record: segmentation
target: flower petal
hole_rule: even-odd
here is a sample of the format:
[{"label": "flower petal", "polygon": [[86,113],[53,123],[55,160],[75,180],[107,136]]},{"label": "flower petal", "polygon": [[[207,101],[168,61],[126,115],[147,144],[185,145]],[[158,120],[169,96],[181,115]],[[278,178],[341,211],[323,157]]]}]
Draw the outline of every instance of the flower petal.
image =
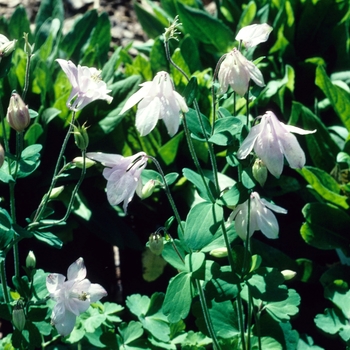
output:
[{"label": "flower petal", "polygon": [[68,311],[66,311],[65,314],[65,316],[62,322],[56,323],[54,323],[55,327],[57,331],[60,335],[65,336],[69,335],[73,330],[75,325],[76,320],[76,316],[72,313]]},{"label": "flower petal", "polygon": [[90,300],[91,302],[95,302],[108,295],[107,294],[106,290],[100,285],[98,284],[91,284],[89,289],[88,292],[90,296]]},{"label": "flower petal", "polygon": [[68,269],[67,276],[69,281],[73,280],[77,280],[79,281],[83,280],[86,276],[87,270],[86,272],[86,267],[85,267],[83,258],[79,257],[75,262],[70,265]]},{"label": "flower petal", "polygon": [[317,131],[316,129],[311,131],[302,129],[291,125],[285,125],[284,123],[280,122],[280,124],[281,124],[290,132],[296,133],[301,135],[305,135],[315,133]]},{"label": "flower petal", "polygon": [[260,124],[253,126],[250,131],[246,138],[245,138],[238,151],[237,152],[237,158],[240,159],[245,159],[251,152],[259,135],[262,131],[263,124],[262,126],[261,122]]},{"label": "flower petal", "polygon": [[266,42],[269,36],[269,35],[273,29],[272,27],[265,23],[261,24],[255,24],[243,27],[238,33],[235,39],[239,41],[242,41],[246,47],[246,48],[253,47],[259,44],[259,43]]},{"label": "flower petal", "polygon": [[261,205],[261,210],[258,211],[257,219],[258,225],[261,231],[267,238],[274,239],[278,238],[279,228],[279,226],[276,218],[274,214],[268,209],[262,206]]},{"label": "flower petal", "polygon": [[126,102],[119,114],[124,114],[127,110],[131,108],[138,103],[148,94],[150,86],[153,83],[151,82],[145,82],[141,88],[141,89],[134,93]]},{"label": "flower petal", "polygon": [[98,152],[89,152],[85,155],[89,158],[96,161],[100,162],[105,166],[109,167],[113,167],[121,161],[124,157],[120,155],[116,154],[110,154]]},{"label": "flower petal", "polygon": [[138,108],[135,122],[136,128],[139,132],[142,137],[150,133],[155,127],[159,118],[161,111],[161,102],[158,96],[154,97],[147,97],[142,100],[139,105]]},{"label": "flower petal", "polygon": [[261,201],[261,203],[266,207],[278,213],[285,214],[287,214],[287,210],[281,207],[276,205],[269,202],[263,198],[259,200]]},{"label": "flower petal", "polygon": [[50,294],[56,292],[56,290],[60,289],[66,278],[64,275],[55,273],[51,273],[53,274],[49,274],[46,279],[46,286]]}]

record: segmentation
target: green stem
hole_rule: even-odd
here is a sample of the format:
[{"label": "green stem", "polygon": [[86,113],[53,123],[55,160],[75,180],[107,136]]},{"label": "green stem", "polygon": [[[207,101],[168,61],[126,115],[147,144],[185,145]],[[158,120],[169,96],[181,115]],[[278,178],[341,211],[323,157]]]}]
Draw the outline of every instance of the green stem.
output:
[{"label": "green stem", "polygon": [[198,292],[199,292],[199,297],[204,318],[207,328],[211,338],[212,338],[214,347],[214,350],[220,350],[221,348],[215,333],[208,308],[205,298],[203,288],[199,280],[195,279]]},{"label": "green stem", "polygon": [[184,232],[184,230],[181,219],[174,201],[169,187],[167,183],[166,182],[164,173],[158,161],[154,157],[150,156],[147,157],[152,160],[156,166],[158,171],[160,174],[163,180],[164,185],[164,189],[167,196],[170,204],[173,210],[175,217],[182,232],[183,234]]},{"label": "green stem", "polygon": [[238,288],[237,301],[237,307],[239,322],[239,329],[241,336],[242,346],[242,350],[246,350],[245,336],[244,327],[244,318],[242,308],[243,308],[243,304],[242,299],[240,294],[241,292],[241,288],[240,284],[237,284]]},{"label": "green stem", "polygon": [[72,116],[71,122],[70,122],[67,133],[64,140],[57,160],[55,168],[50,187],[43,200],[40,204],[33,220],[33,223],[40,221],[42,215],[46,207],[52,191],[57,181],[57,177],[63,156],[69,139],[71,135],[75,119],[75,111],[73,111]]},{"label": "green stem", "polygon": [[200,166],[198,158],[195,151],[188,127],[185,113],[183,113],[183,122],[184,130],[188,145],[190,153],[192,157],[194,163],[197,169],[197,170],[201,177],[204,185],[210,198],[213,203],[215,202],[215,199],[206,181],[203,172],[202,168]]},{"label": "green stem", "polygon": [[0,267],[1,283],[4,299],[8,307],[10,312],[11,312],[9,295],[8,292],[7,287],[7,283],[5,265],[5,261],[3,258],[0,262]]}]

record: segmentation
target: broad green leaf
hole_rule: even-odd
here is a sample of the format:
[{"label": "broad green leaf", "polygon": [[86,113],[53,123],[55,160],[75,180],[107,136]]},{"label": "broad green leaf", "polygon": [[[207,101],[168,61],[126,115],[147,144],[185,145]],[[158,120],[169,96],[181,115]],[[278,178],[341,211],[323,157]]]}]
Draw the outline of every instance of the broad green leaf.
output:
[{"label": "broad green leaf", "polygon": [[307,166],[298,171],[318,194],[325,200],[333,204],[341,207],[345,209],[349,208],[348,198],[340,194],[340,186],[331,175],[320,169]]},{"label": "broad green leaf", "polygon": [[23,48],[24,44],[23,33],[28,33],[28,39],[30,43],[33,41],[33,37],[31,33],[30,26],[30,21],[29,21],[25,7],[19,5],[11,16],[8,28],[9,28],[10,39],[16,39],[18,40],[17,45],[17,47]]},{"label": "broad green leaf", "polygon": [[224,118],[216,119],[214,133],[210,138],[209,141],[213,143],[218,145],[225,146],[233,143],[235,137],[239,136],[243,125],[239,119],[235,117],[228,117]]},{"label": "broad green leaf", "polygon": [[350,117],[349,119],[350,111],[350,94],[343,89],[338,86],[334,85],[330,80],[326,73],[324,68],[322,66],[318,66],[316,70],[316,85],[321,88],[324,93],[329,100],[336,113],[337,113],[347,130],[350,131]]},{"label": "broad green leaf", "polygon": [[329,172],[334,168],[334,160],[337,154],[340,150],[336,143],[335,143],[328,130],[321,120],[306,107],[297,102],[293,102],[291,116],[288,124],[296,125],[306,130],[317,130],[316,133],[307,135],[301,137],[307,146],[308,152],[315,166]]},{"label": "broad green leaf", "polygon": [[205,44],[211,44],[219,53],[225,53],[233,47],[234,38],[233,33],[224,23],[210,15],[205,10],[196,9],[185,5],[180,2],[176,2],[176,7],[180,20],[184,27],[185,31],[195,39]]},{"label": "broad green leaf", "polygon": [[107,320],[115,324],[115,323],[119,323],[121,322],[121,318],[115,314],[120,312],[125,308],[120,305],[115,303],[109,302],[104,302],[103,305],[103,311],[106,316],[106,320]]},{"label": "broad green leaf", "polygon": [[102,80],[108,84],[111,80],[112,81],[114,76],[117,69],[121,63],[122,59],[121,58],[121,53],[122,47],[118,47],[113,53],[112,55],[104,66],[101,72],[101,76]]},{"label": "broad green leaf", "polygon": [[142,296],[139,294],[134,294],[132,295],[127,297],[126,304],[126,305],[130,310],[132,313],[139,317],[141,316],[145,316],[149,308],[150,302],[150,301],[149,297],[145,296],[146,295]]},{"label": "broad green leaf", "polygon": [[197,272],[203,265],[203,264],[205,260],[205,256],[203,253],[199,252],[195,252],[187,255],[186,255],[185,259],[185,263],[187,271],[193,273]]},{"label": "broad green leaf", "polygon": [[198,45],[192,36],[188,34],[186,34],[182,40],[180,42],[180,47],[183,59],[184,59],[191,73],[193,73],[197,71],[202,70],[202,65],[200,59],[200,53],[198,47]]},{"label": "broad green leaf", "polygon": [[243,11],[238,25],[239,29],[248,25],[253,21],[257,11],[257,6],[255,1],[250,1],[245,7]]},{"label": "broad green leaf", "polygon": [[44,132],[44,131],[41,125],[37,123],[33,123],[25,133],[24,139],[27,143],[28,145],[32,145],[36,143],[39,138]]},{"label": "broad green leaf", "polygon": [[[189,113],[188,111],[185,115],[187,125],[190,131],[193,135],[192,135],[196,140],[205,141],[205,135],[206,135],[208,139],[211,135],[211,126],[209,120],[205,115],[201,114],[200,119],[201,117],[201,121],[200,123],[199,118],[195,110],[191,108],[189,108]],[[203,129],[202,127],[203,124]]]},{"label": "broad green leaf", "polygon": [[194,250],[199,250],[206,246],[214,240],[214,236],[219,228],[222,222],[223,218],[223,209],[219,205],[207,202],[201,202],[196,205],[192,207],[187,217],[186,222],[184,237],[184,241],[188,247]]},{"label": "broad green leaf", "polygon": [[[171,58],[176,65],[181,68],[182,71],[186,74],[188,78],[192,75],[189,68],[182,54],[182,52],[180,48],[176,48]],[[173,66],[171,64],[170,69],[171,75],[172,75],[175,86],[182,86],[185,84],[187,84],[187,80],[181,72]]]},{"label": "broad green leaf", "polygon": [[184,259],[186,254],[185,251],[181,245],[180,241],[176,240],[174,240],[174,244],[176,245],[177,251],[176,251],[172,245],[172,243],[168,242],[165,244],[162,253],[162,257],[170,264],[175,268],[180,271],[185,271],[185,265],[184,263],[179,256],[177,252],[178,251],[182,258],[183,259]]},{"label": "broad green leaf", "polygon": [[319,203],[307,203],[302,210],[306,222],[302,226],[300,231],[303,238],[307,243],[317,248],[326,250],[338,248],[348,248],[350,243],[350,239],[347,228],[350,226],[350,217],[342,210],[332,205]]},{"label": "broad green leaf", "polygon": [[175,161],[179,147],[184,136],[184,134],[182,131],[176,135],[169,140],[168,142],[161,146],[161,147],[158,151],[158,153],[162,159],[165,164],[168,165],[172,164]]},{"label": "broad green leaf", "polygon": [[320,314],[316,315],[315,320],[314,320],[317,327],[329,334],[335,334],[339,332],[340,330],[348,328],[350,329],[350,326],[348,320],[341,314],[340,310],[326,308],[324,312],[324,314]]},{"label": "broad green leaf", "polygon": [[169,25],[166,14],[162,12],[160,8],[157,9],[156,5],[153,5],[152,1],[148,0],[144,2],[145,6],[135,1],[133,2],[135,11],[139,22],[146,33],[149,37],[154,39],[164,33],[166,27],[170,26]]},{"label": "broad green leaf", "polygon": [[60,49],[64,52],[67,58],[74,60],[77,64],[80,60],[81,48],[85,45],[91,34],[95,26],[98,19],[98,15],[96,10],[91,10],[93,11],[88,11],[81,17],[77,19],[72,27],[68,33],[64,36],[60,45]]},{"label": "broad green leaf", "polygon": [[[214,184],[207,178],[206,177],[202,178],[199,174],[192,170],[187,168],[183,168],[183,174],[185,178],[189,180],[191,183],[195,185],[199,195],[204,199],[210,201],[211,199],[210,193],[209,195],[207,189],[208,187],[213,193],[214,189]],[[205,185],[203,181],[205,181],[206,185],[205,187]]]},{"label": "broad green leaf", "polygon": [[57,236],[49,232],[39,231],[33,231],[33,236],[34,234],[35,238],[42,242],[47,244],[52,247],[60,249],[62,247],[63,243]]},{"label": "broad green leaf", "polygon": [[128,344],[140,337],[142,336],[143,332],[142,324],[139,322],[132,321],[128,323],[130,324],[122,323],[118,328],[119,333],[122,335],[123,340],[123,344]]},{"label": "broad green leaf", "polygon": [[163,306],[163,310],[164,314],[168,316],[169,323],[177,323],[182,319],[186,318],[189,312],[192,301],[191,280],[191,275],[185,272],[181,272],[180,274],[171,279],[168,285],[164,302]]},{"label": "broad green leaf", "polygon": [[38,13],[36,16],[35,20],[36,36],[40,28],[45,21],[49,18],[56,18],[61,22],[59,23],[63,24],[64,18],[64,9],[63,5],[62,0],[41,0],[40,5]]},{"label": "broad green leaf", "polygon": [[155,39],[151,49],[150,56],[150,62],[153,74],[155,75],[157,73],[161,71],[169,71],[169,64],[166,58],[166,54],[164,48],[164,40],[163,36],[160,36]]},{"label": "broad green leaf", "polygon": [[106,320],[106,316],[105,314],[101,314],[97,308],[90,307],[86,312],[80,315],[81,320],[83,321],[83,325],[86,331],[87,332],[92,333],[99,329],[104,321]]},{"label": "broad green leaf", "polygon": [[298,308],[301,299],[298,293],[293,289],[288,289],[288,298],[282,301],[272,302],[268,302],[265,306],[265,308],[270,315],[277,321],[287,321],[291,318],[289,317],[297,314],[299,310]]},{"label": "broad green leaf", "polygon": [[132,63],[133,64],[126,64],[125,73],[128,76],[136,75],[140,75],[143,79],[144,80],[148,81],[152,80],[153,76],[151,65],[150,61],[143,55],[139,54],[135,58]]}]

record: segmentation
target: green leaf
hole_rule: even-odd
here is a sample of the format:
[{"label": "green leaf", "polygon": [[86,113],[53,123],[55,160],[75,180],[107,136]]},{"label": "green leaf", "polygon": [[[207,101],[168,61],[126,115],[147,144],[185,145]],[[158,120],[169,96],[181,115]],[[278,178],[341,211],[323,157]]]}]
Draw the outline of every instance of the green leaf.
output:
[{"label": "green leaf", "polygon": [[272,302],[267,303],[265,308],[270,315],[277,321],[289,321],[290,317],[295,315],[299,312],[298,306],[301,300],[299,295],[294,289],[288,289],[288,298],[282,301]]},{"label": "green leaf", "polygon": [[327,75],[324,68],[322,66],[318,66],[316,70],[316,85],[321,88],[321,89],[329,100],[336,113],[337,113],[347,130],[350,131],[350,117],[349,119],[350,111],[350,94],[340,87],[333,84]]},{"label": "green leaf", "polygon": [[[178,270],[183,271],[185,270],[185,265],[178,255],[178,254],[170,242],[167,242],[164,246],[162,253],[162,257],[170,264],[175,268]],[[181,244],[179,240],[174,240],[174,243],[180,255],[184,258],[186,253]]]},{"label": "green leaf", "polygon": [[99,312],[98,308],[96,308],[90,307],[86,312],[80,315],[80,317],[83,323],[84,329],[85,327],[86,332],[92,333],[96,332],[96,330],[100,328],[102,324],[106,319],[106,315]]},{"label": "green leaf", "polygon": [[103,311],[106,316],[106,320],[107,320],[113,323],[120,323],[121,321],[120,317],[116,315],[115,314],[122,311],[125,308],[120,305],[115,303],[108,302],[104,302],[103,305]]},{"label": "green leaf", "polygon": [[205,134],[209,138],[211,135],[211,126],[209,120],[205,115],[201,114],[200,116],[204,129],[205,133],[204,135],[203,132],[199,118],[195,110],[190,108],[189,109],[189,113],[188,111],[185,115],[186,121],[188,128],[193,135],[192,135],[196,140],[205,141]]},{"label": "green leaf", "polygon": [[233,33],[224,23],[210,15],[205,11],[187,6],[178,1],[176,3],[177,12],[180,18],[180,22],[183,24],[185,31],[195,39],[203,43],[212,45],[218,52],[225,53],[232,48],[234,40]]},{"label": "green leaf", "polygon": [[320,118],[313,113],[306,107],[299,103],[293,101],[291,116],[288,124],[297,125],[307,130],[317,130],[316,133],[304,136],[303,139],[307,146],[308,151],[313,162],[316,167],[323,169],[329,172],[334,168],[334,160],[339,150],[339,148],[330,135],[329,131],[320,119]]},{"label": "green leaf", "polygon": [[193,273],[197,272],[202,267],[205,260],[205,254],[200,252],[193,252],[195,253],[191,253],[185,256],[185,263],[187,271]]},{"label": "green leaf", "polygon": [[23,48],[24,44],[23,33],[28,33],[28,38],[29,42],[33,42],[33,37],[31,33],[30,26],[30,22],[28,18],[26,10],[24,7],[20,5],[16,9],[12,15],[8,26],[10,37],[10,38],[19,40],[17,41],[17,47]]},{"label": "green leaf", "polygon": [[57,18],[60,22],[62,26],[64,19],[64,10],[62,0],[41,0],[40,5],[38,13],[36,16],[35,20],[36,36],[40,28],[45,21],[49,18]]},{"label": "green leaf", "polygon": [[331,175],[320,169],[307,166],[298,171],[318,194],[324,199],[329,202],[345,209],[349,209],[348,197],[338,194],[342,191],[340,186]]},{"label": "green leaf", "polygon": [[171,164],[175,161],[179,147],[181,144],[182,139],[183,139],[184,134],[182,131],[173,137],[158,150],[158,154],[159,154],[163,161],[167,166]]},{"label": "green leaf", "polygon": [[214,240],[214,236],[219,228],[222,222],[223,218],[223,209],[219,205],[207,202],[201,202],[190,209],[190,213],[189,211],[186,221],[184,237],[184,241],[187,246],[194,250],[199,250],[206,246]]},{"label": "green leaf", "polygon": [[129,324],[123,323],[118,327],[118,331],[119,331],[123,338],[123,344],[128,344],[140,337],[142,336],[143,332],[142,324],[139,322],[131,321]]},{"label": "green leaf", "polygon": [[234,140],[241,132],[243,124],[237,117],[228,117],[224,118],[216,119],[214,133],[210,138],[209,141],[213,143],[218,145],[225,146],[233,143]]},{"label": "green leaf", "polygon": [[163,306],[163,310],[164,314],[168,316],[169,323],[177,323],[182,319],[186,318],[189,312],[192,301],[191,280],[191,275],[185,272],[181,272],[180,274],[171,279],[168,285],[164,302]]},{"label": "green leaf", "polygon": [[[350,329],[350,326],[348,320],[341,314],[340,310],[326,308],[324,312],[324,314],[320,314],[316,315],[315,320],[314,320],[317,327],[329,334],[335,334],[339,332],[341,330],[346,328]],[[347,340],[349,339],[345,339],[343,340]]]},{"label": "green leaf", "polygon": [[33,231],[33,236],[34,234],[35,238],[42,242],[47,244],[52,247],[60,249],[62,247],[63,243],[57,236],[49,232],[39,231]]},{"label": "green leaf", "polygon": [[25,133],[24,139],[27,143],[28,145],[32,145],[36,143],[39,138],[44,132],[44,131],[41,125],[37,123],[33,123]]},{"label": "green leaf", "polygon": [[350,243],[350,239],[347,228],[350,224],[350,217],[342,210],[330,204],[314,203],[307,203],[302,210],[302,212],[306,221],[302,226],[300,231],[303,238],[307,243],[317,248],[322,249],[348,248]]},{"label": "green leaf", "polygon": [[[199,195],[204,199],[208,201],[211,201],[211,197],[208,193],[207,188],[208,188],[213,192],[211,193],[215,193],[215,188],[213,182],[211,181],[206,177],[202,178],[199,174],[192,170],[187,168],[183,168],[183,174],[185,178],[189,180],[190,182],[196,186]],[[206,187],[204,183],[202,182],[205,181],[206,185]]]},{"label": "green leaf", "polygon": [[46,280],[48,273],[47,273],[41,269],[37,269],[34,276],[33,281],[33,286],[37,297],[43,299],[48,295],[48,291],[46,287]]}]

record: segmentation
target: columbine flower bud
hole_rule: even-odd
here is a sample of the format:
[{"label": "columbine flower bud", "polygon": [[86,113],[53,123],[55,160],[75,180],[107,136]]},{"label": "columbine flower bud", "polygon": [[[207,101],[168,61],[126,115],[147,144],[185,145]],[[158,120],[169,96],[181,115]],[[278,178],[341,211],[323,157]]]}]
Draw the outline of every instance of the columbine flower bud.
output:
[{"label": "columbine flower bud", "polygon": [[18,132],[23,132],[27,128],[30,123],[30,117],[27,105],[26,106],[20,95],[15,92],[11,96],[7,113],[7,120],[9,124],[12,128]]},{"label": "columbine flower bud", "polygon": [[283,275],[285,280],[289,280],[293,279],[296,275],[297,273],[295,271],[289,270],[283,270],[282,272],[281,270],[282,275]]},{"label": "columbine flower bud", "polygon": [[266,181],[267,177],[267,168],[261,159],[257,158],[254,163],[252,170],[253,177],[257,180],[259,184],[263,187]]},{"label": "columbine flower bud", "polygon": [[28,33],[24,33],[24,36],[23,37],[25,41],[24,50],[27,54],[27,55],[31,56],[33,54],[34,50],[34,44],[30,45],[28,39]]},{"label": "columbine flower bud", "polygon": [[[82,169],[83,167],[83,157],[75,157],[72,161],[73,164],[78,168]],[[86,169],[91,167],[92,166],[96,164],[96,162],[88,158],[85,158],[85,167]]]},{"label": "columbine flower bud", "polygon": [[212,256],[216,257],[217,258],[227,257],[228,256],[228,252],[226,247],[220,247],[222,248],[217,248],[212,250],[209,254]]},{"label": "columbine flower bud", "polygon": [[50,194],[50,195],[49,199],[51,200],[55,199],[61,194],[64,189],[64,186],[61,186],[53,188]]},{"label": "columbine flower bud", "polygon": [[26,267],[30,269],[34,269],[36,266],[36,258],[33,252],[34,251],[29,251],[29,252],[26,258]]},{"label": "columbine flower bud", "polygon": [[161,255],[162,252],[164,247],[163,237],[158,233],[152,233],[149,238],[149,247],[152,253],[156,255]]},{"label": "columbine flower bud", "polygon": [[1,34],[0,35],[0,57],[6,57],[10,55],[15,49],[16,44],[17,40],[15,40],[9,41],[7,37]]},{"label": "columbine flower bud", "polygon": [[140,199],[145,199],[151,196],[153,193],[156,187],[156,181],[152,179],[151,179],[142,187]]},{"label": "columbine flower bud", "polygon": [[24,312],[24,308],[23,301],[19,300],[17,304],[14,307],[12,314],[12,321],[15,327],[20,331],[21,331],[24,329],[26,320]]},{"label": "columbine flower bud", "polygon": [[73,125],[74,130],[73,132],[75,140],[75,142],[77,146],[80,150],[86,150],[88,146],[89,142],[89,136],[88,138],[87,128],[84,123],[82,126],[78,125],[79,126]]},{"label": "columbine flower bud", "polygon": [[0,168],[1,168],[4,162],[5,156],[5,152],[3,147],[0,143]]}]

